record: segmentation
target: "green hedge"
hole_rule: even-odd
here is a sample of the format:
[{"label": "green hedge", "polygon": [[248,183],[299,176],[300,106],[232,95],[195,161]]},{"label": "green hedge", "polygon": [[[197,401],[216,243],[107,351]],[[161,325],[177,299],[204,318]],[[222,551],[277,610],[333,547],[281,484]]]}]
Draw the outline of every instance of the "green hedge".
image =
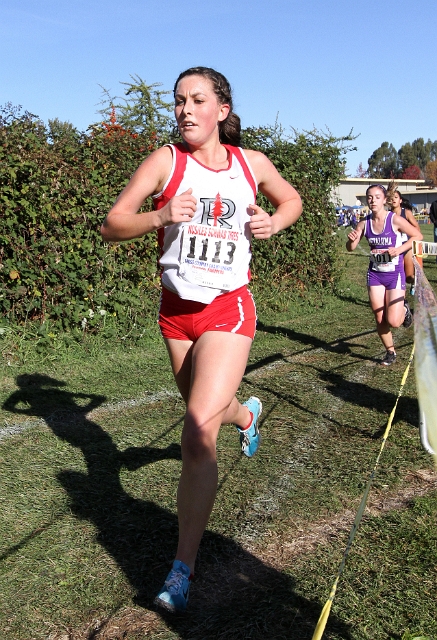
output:
[{"label": "green hedge", "polygon": [[[29,320],[49,321],[56,326],[69,329],[88,330],[100,326],[109,313],[126,323],[139,322],[150,313],[156,314],[156,300],[159,294],[158,248],[156,234],[123,244],[107,245],[102,242],[99,229],[104,217],[138,165],[162,140],[159,135],[133,134],[113,122],[92,127],[85,133],[79,133],[70,126],[47,127],[37,118],[27,113],[22,116],[10,109],[0,120],[0,317],[19,324]],[[332,283],[335,276],[336,239],[334,235],[335,213],[329,197],[332,187],[338,183],[344,167],[344,143],[351,138],[338,139],[315,132],[293,135],[290,140],[276,127],[245,130],[243,146],[262,150],[269,156],[283,176],[298,188],[304,200],[304,214],[294,227],[266,242],[254,242],[253,277],[267,286],[279,283],[302,289]],[[258,203],[269,208],[262,195]],[[144,210],[152,205],[147,201]]]},{"label": "green hedge", "polygon": [[[337,272],[338,241],[335,232],[336,225],[335,208],[330,199],[333,187],[337,185],[344,174],[344,163],[345,143],[351,140],[351,135],[340,139],[315,131],[303,133],[294,132],[292,136],[286,136],[279,126],[245,130],[243,137],[243,146],[261,151],[267,155],[284,178],[298,190],[303,200],[303,212],[296,224],[268,241],[253,241],[253,274],[255,278],[270,284],[284,283],[291,289],[307,289],[317,286],[330,286],[334,283]],[[270,212],[274,211],[264,196],[259,195],[257,203]]]}]

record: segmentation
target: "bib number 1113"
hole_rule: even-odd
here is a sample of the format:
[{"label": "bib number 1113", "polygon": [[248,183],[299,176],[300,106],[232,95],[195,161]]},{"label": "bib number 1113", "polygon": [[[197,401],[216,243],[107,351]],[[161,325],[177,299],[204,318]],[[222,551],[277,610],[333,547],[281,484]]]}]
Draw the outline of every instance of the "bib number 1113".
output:
[{"label": "bib number 1113", "polygon": [[[200,261],[220,264],[231,265],[233,261],[236,248],[236,244],[234,242],[228,241],[224,243],[221,240],[217,241],[206,238],[199,238],[199,236],[191,236],[189,239],[189,250],[186,256],[189,259],[196,259]],[[200,251],[200,255],[196,255],[196,250]],[[222,249],[222,244],[224,245]]]}]

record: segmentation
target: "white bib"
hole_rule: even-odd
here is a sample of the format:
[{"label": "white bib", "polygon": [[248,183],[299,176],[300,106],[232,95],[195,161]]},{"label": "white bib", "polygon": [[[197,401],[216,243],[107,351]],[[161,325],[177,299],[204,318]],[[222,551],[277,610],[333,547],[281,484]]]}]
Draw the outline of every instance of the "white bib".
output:
[{"label": "white bib", "polygon": [[200,224],[186,223],[183,225],[179,271],[179,276],[188,282],[204,287],[223,290],[231,290],[234,286],[235,278],[239,271],[240,266],[247,256],[247,251],[244,234],[240,231]]},{"label": "white bib", "polygon": [[377,250],[373,250],[375,251],[370,253],[370,259],[373,264],[372,269],[373,271],[384,272],[395,272],[395,264],[399,261],[394,261],[388,252],[389,251],[383,250],[379,251]]}]

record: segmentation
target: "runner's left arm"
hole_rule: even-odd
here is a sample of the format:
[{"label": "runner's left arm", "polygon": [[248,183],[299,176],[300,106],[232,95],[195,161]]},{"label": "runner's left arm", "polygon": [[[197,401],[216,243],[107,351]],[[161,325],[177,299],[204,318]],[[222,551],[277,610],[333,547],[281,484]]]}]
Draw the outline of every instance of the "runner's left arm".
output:
[{"label": "runner's left arm", "polygon": [[395,214],[393,217],[393,228],[406,234],[409,236],[409,240],[398,247],[391,247],[387,250],[391,257],[394,257],[406,252],[412,248],[413,241],[419,241],[423,239],[423,236],[419,229],[414,226],[409,222],[401,216]]},{"label": "runner's left arm", "polygon": [[418,222],[414,215],[410,210],[406,210],[406,217],[407,221],[411,224],[418,230],[420,230],[420,227]]},{"label": "runner's left arm", "polygon": [[257,181],[259,190],[275,208],[274,214],[270,215],[256,204],[248,206],[253,212],[250,223],[250,228],[254,237],[260,239],[266,239],[295,223],[302,213],[302,202],[298,193],[279,173],[271,161],[261,152],[250,150],[245,151]]}]

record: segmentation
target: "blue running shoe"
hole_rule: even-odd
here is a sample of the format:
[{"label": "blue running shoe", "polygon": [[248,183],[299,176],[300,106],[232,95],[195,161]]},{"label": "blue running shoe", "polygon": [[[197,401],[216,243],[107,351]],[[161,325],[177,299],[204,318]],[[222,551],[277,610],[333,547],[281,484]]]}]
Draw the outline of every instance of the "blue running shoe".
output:
[{"label": "blue running shoe", "polygon": [[253,457],[258,450],[261,443],[261,435],[259,431],[257,423],[262,411],[262,402],[256,397],[252,396],[242,405],[247,406],[253,417],[251,425],[246,429],[242,429],[238,426],[236,427],[240,435],[240,442],[242,453],[249,457]]},{"label": "blue running shoe", "polygon": [[187,606],[191,577],[189,566],[178,560],[174,560],[173,566],[166,579],[164,585],[158,594],[155,599],[155,604],[164,608],[173,613],[185,611]]}]

